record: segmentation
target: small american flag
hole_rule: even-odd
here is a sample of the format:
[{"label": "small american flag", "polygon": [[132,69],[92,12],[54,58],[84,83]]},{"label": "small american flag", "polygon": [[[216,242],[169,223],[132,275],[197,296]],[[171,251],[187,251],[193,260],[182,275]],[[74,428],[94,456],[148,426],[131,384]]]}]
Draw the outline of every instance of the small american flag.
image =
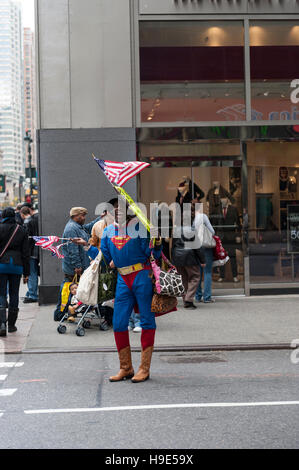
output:
[{"label": "small american flag", "polygon": [[35,245],[40,247],[44,249],[47,249],[52,246],[52,245],[60,240],[60,238],[56,236],[51,236],[43,237],[35,236],[32,238],[36,241]]},{"label": "small american flag", "polygon": [[65,245],[65,243],[57,246],[52,246],[47,249],[50,250],[52,252],[52,256],[55,256],[60,259],[63,259],[64,257],[59,251],[60,248],[64,245]]},{"label": "small american flag", "polygon": [[149,163],[133,161],[127,162],[116,162],[98,159],[95,156],[94,159],[98,164],[101,169],[109,180],[109,181],[117,186],[121,187],[130,179],[136,175],[144,169],[150,166]]},{"label": "small american flag", "polygon": [[52,256],[56,256],[60,259],[63,259],[64,257],[59,251],[60,247],[64,245],[65,244],[62,244],[58,246],[54,246],[52,245],[60,240],[60,238],[56,236],[50,236],[44,237],[46,236],[36,236],[32,237],[35,241],[35,245],[41,248],[52,252]]}]

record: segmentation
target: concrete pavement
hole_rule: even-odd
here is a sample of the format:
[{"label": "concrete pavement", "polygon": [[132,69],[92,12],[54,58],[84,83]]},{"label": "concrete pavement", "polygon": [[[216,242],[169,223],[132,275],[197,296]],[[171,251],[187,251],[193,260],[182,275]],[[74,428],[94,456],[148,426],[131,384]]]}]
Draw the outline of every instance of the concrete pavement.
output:
[{"label": "concrete pavement", "polygon": [[[184,310],[180,299],[178,311],[158,318],[157,319],[156,348],[161,350],[184,349],[199,349],[252,348],[257,349],[261,347],[290,347],[291,342],[299,337],[299,296],[293,294],[289,296],[216,298],[215,304],[208,304],[198,303],[196,311]],[[86,330],[85,336],[79,338],[75,333],[76,325],[67,323],[67,332],[63,336],[57,332],[58,323],[53,321],[54,306],[39,306],[35,304],[25,304],[21,300],[18,324],[18,333],[10,334],[0,342],[0,352],[10,353],[31,352],[88,351],[115,350],[114,339],[112,329],[106,332],[98,330],[98,322],[94,319],[91,329]],[[140,348],[140,333],[130,332],[131,346],[136,350]]]}]

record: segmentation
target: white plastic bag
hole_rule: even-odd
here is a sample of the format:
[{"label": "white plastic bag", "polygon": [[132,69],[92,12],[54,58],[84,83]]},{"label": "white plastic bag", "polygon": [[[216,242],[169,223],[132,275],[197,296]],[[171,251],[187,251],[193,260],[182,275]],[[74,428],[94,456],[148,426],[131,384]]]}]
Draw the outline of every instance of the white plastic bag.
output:
[{"label": "white plastic bag", "polygon": [[78,287],[76,296],[80,302],[86,305],[93,305],[91,306],[97,305],[98,301],[98,287],[99,271],[99,267],[102,257],[102,253],[100,252],[90,266],[85,270],[80,279]]}]

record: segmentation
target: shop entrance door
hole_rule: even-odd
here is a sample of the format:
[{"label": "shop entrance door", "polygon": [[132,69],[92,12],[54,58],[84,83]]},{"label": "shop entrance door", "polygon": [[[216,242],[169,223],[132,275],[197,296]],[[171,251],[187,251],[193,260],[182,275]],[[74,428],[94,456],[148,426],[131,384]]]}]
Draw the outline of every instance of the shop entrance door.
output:
[{"label": "shop entrance door", "polygon": [[173,145],[160,143],[142,144],[139,154],[140,159],[151,163],[151,168],[140,175],[139,186],[139,200],[148,206],[151,202],[160,201],[170,204],[176,201],[179,194],[178,187],[184,181],[189,181],[190,189],[193,198],[199,196],[200,201],[203,205],[203,212],[209,216],[210,221],[228,253],[230,258],[229,262],[222,268],[213,268],[212,295],[244,295],[245,290],[244,275],[244,254],[246,250],[244,245],[243,226],[243,210],[247,184],[246,177],[246,164],[242,156],[240,140],[228,143],[198,143]]}]

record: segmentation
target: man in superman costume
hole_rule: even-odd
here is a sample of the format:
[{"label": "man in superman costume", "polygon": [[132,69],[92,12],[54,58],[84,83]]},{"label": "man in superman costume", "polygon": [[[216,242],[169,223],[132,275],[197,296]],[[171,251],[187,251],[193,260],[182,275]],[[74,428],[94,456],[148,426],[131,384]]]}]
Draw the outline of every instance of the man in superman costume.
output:
[{"label": "man in superman costume", "polygon": [[[120,370],[117,375],[110,377],[110,382],[116,382],[132,378],[133,383],[145,382],[149,378],[149,374],[156,328],[155,315],[151,310],[153,291],[153,285],[151,275],[151,267],[149,259],[151,253],[150,244],[150,239],[146,232],[136,237],[132,237],[132,222],[137,233],[140,225],[135,223],[136,219],[130,221],[130,217],[125,215],[120,205],[115,210],[115,222],[104,230],[101,242],[101,250],[107,264],[114,266],[118,269],[118,276],[114,306],[113,325],[115,340],[119,356]],[[137,303],[142,331],[141,336],[141,363],[138,371],[135,375],[132,363],[128,328],[130,315]],[[153,253],[156,259],[161,256],[161,240],[157,239],[154,244]]]}]

